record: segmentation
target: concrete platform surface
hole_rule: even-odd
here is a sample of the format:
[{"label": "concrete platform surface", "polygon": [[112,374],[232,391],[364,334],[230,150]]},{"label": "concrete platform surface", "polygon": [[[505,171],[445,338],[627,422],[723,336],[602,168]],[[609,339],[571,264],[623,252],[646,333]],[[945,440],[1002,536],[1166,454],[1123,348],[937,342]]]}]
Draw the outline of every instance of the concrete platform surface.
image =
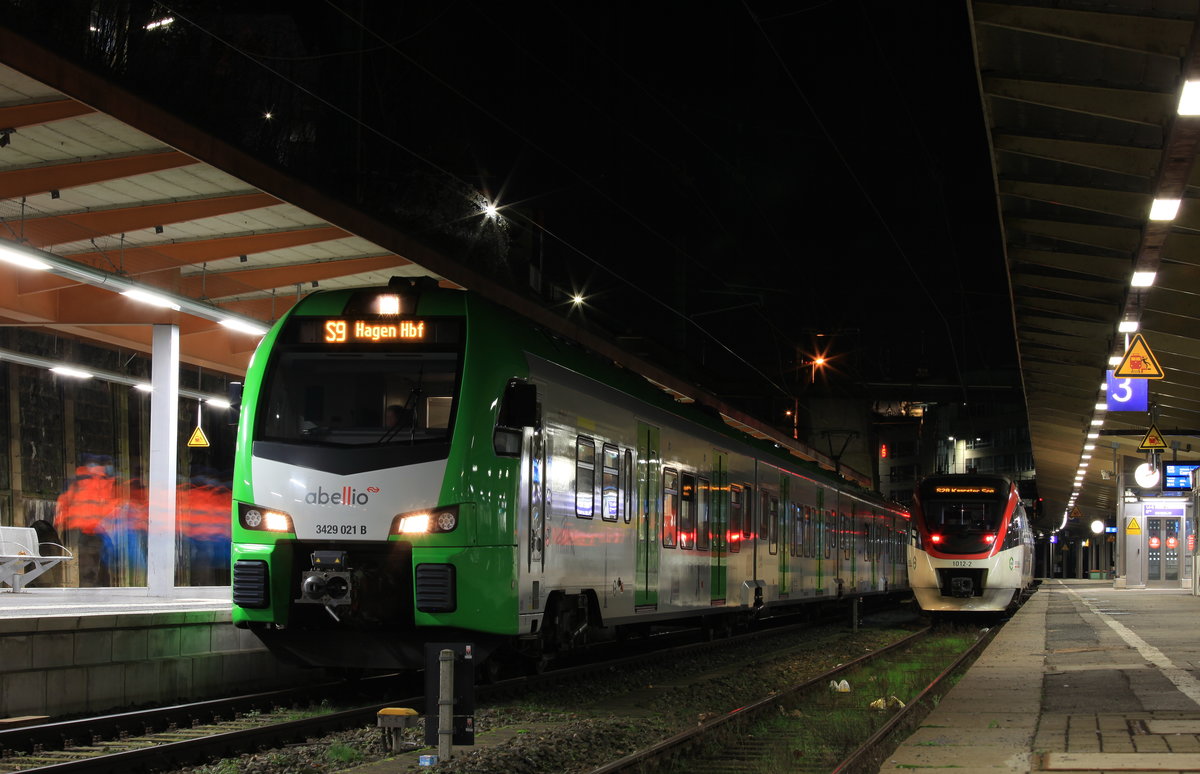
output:
[{"label": "concrete platform surface", "polygon": [[1110,581],[1048,580],[1006,625],[973,666],[918,729],[879,769],[883,772],[915,772],[950,769],[959,772],[1200,772],[1200,600],[1185,589],[1114,589]]},{"label": "concrete platform surface", "polygon": [[179,588],[170,596],[150,596],[145,588],[28,588],[16,593],[6,588],[0,591],[0,619],[39,618],[49,616],[77,616],[210,610],[227,612],[231,610],[231,592],[229,587],[211,587]]}]

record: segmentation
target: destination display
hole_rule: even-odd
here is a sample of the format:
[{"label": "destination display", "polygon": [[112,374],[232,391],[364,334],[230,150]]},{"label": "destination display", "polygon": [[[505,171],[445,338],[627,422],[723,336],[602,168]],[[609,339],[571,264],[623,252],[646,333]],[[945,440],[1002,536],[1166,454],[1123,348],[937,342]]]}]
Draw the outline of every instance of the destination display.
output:
[{"label": "destination display", "polygon": [[1164,463],[1163,490],[1190,490],[1193,485],[1193,477],[1196,470],[1200,467],[1200,463]]},{"label": "destination display", "polygon": [[321,345],[337,348],[344,346],[366,346],[397,344],[446,344],[458,341],[459,325],[441,321],[419,318],[398,319],[394,317],[328,317],[297,320],[289,337],[293,343],[304,345]]},{"label": "destination display", "polygon": [[935,488],[935,492],[941,494],[996,494],[997,491],[995,487],[985,486],[939,486]]}]

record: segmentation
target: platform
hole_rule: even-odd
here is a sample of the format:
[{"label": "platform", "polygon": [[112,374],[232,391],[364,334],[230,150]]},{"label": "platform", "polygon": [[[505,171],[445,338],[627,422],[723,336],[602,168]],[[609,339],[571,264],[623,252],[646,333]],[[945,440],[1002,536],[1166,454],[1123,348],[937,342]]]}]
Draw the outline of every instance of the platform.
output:
[{"label": "platform", "polygon": [[1181,589],[1114,590],[1110,581],[1047,580],[1004,628],[977,661],[910,738],[885,761],[880,772],[931,772],[935,770],[1031,772],[1101,772],[1120,771],[1175,772],[1200,771],[1200,599]]},{"label": "platform", "polygon": [[249,631],[233,627],[228,587],[178,588],[174,597],[150,597],[144,589],[81,589],[31,588],[18,593],[0,591],[0,719],[17,716],[59,716],[68,714],[109,712],[147,704],[170,703],[283,687],[300,679],[311,679],[311,674],[279,663]]}]

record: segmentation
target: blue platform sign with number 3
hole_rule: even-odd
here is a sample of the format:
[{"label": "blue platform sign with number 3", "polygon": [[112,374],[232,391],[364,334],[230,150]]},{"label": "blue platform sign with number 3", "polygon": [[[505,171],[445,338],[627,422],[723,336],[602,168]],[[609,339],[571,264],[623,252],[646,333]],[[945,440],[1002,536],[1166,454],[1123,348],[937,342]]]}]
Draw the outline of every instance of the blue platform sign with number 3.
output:
[{"label": "blue platform sign with number 3", "polygon": [[1115,377],[1113,370],[1107,370],[1106,375],[1106,401],[1109,412],[1120,411],[1131,411],[1144,412],[1148,411],[1148,379]]}]

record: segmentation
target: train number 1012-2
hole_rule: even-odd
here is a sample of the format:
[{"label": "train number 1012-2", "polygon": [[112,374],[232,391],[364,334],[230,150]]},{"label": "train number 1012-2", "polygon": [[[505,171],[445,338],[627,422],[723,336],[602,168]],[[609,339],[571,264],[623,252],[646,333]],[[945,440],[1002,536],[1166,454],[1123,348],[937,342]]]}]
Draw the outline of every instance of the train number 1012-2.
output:
[{"label": "train number 1012-2", "polygon": [[316,533],[319,535],[365,535],[368,527],[364,524],[355,525],[351,524],[316,524]]}]

